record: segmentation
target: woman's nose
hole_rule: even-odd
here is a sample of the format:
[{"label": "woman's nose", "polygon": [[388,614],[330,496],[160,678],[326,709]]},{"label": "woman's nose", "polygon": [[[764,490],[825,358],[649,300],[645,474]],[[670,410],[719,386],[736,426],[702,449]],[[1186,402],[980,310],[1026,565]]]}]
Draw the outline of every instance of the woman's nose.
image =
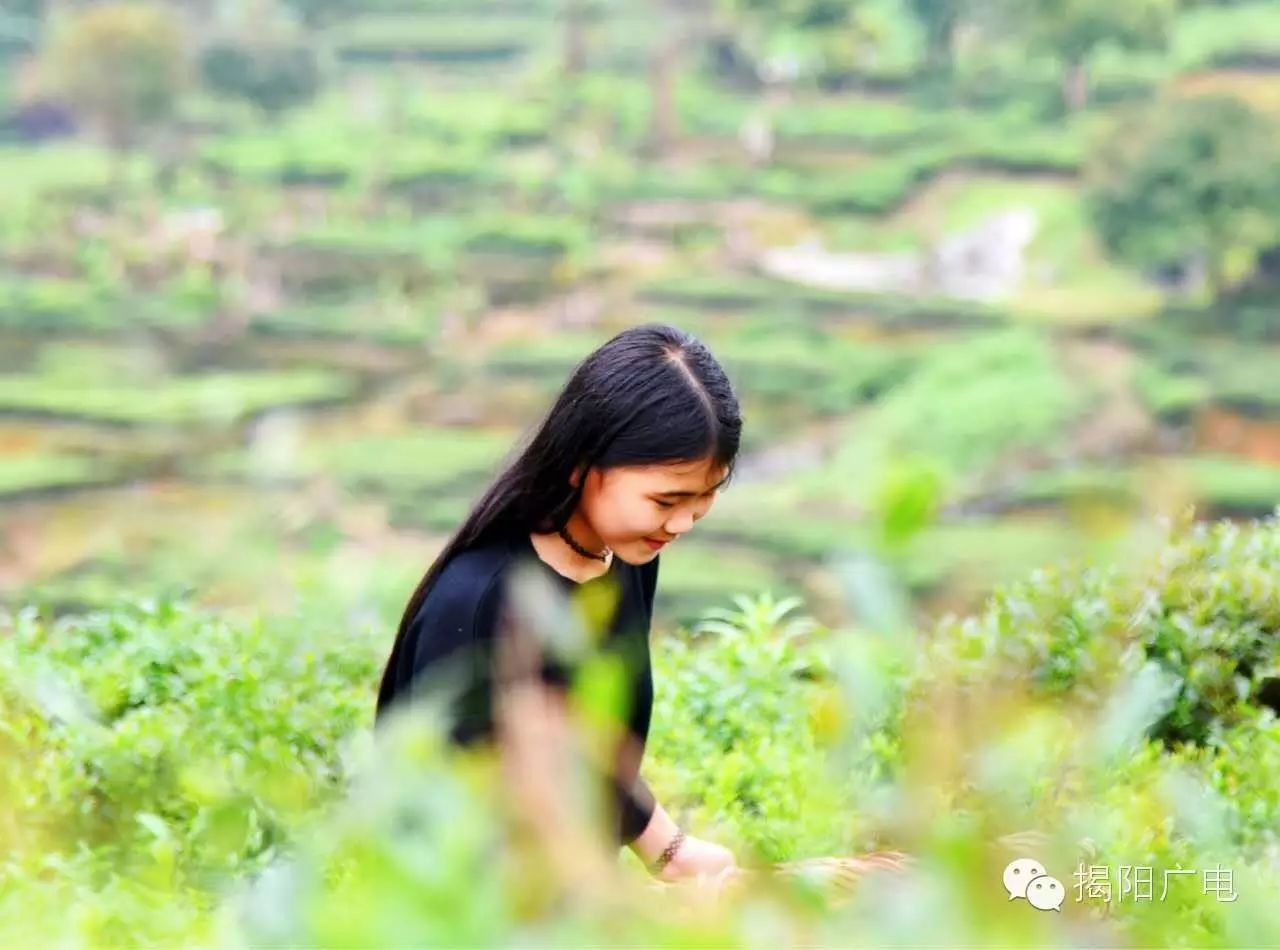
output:
[{"label": "woman's nose", "polygon": [[681,534],[687,531],[692,527],[694,520],[693,516],[691,512],[686,511],[669,519],[665,526],[665,530],[671,535]]}]

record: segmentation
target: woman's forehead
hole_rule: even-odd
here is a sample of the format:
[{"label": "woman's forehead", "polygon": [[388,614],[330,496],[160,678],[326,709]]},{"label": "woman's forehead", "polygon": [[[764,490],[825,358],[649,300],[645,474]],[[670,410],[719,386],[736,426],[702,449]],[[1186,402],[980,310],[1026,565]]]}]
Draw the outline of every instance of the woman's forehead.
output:
[{"label": "woman's forehead", "polygon": [[727,468],[711,459],[637,466],[627,466],[619,470],[619,474],[636,483],[643,483],[646,490],[661,492],[665,491],[682,492],[701,492],[710,490],[722,481],[727,472]]}]

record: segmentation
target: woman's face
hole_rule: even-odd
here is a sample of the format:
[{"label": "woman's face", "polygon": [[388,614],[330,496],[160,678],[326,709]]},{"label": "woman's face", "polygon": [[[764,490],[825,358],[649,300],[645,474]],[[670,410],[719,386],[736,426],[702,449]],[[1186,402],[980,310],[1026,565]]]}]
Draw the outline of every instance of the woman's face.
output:
[{"label": "woman's face", "polygon": [[594,534],[600,543],[609,546],[617,557],[630,564],[642,564],[654,558],[666,544],[684,534],[712,507],[727,470],[710,459],[695,461],[589,470],[580,503],[569,527]]}]

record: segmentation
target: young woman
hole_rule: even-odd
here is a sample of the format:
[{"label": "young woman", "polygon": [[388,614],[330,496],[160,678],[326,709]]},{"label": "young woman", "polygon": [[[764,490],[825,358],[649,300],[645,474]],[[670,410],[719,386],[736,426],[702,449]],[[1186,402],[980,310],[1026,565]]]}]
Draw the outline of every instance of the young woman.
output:
[{"label": "young woman", "polygon": [[[528,562],[567,596],[589,585],[609,584],[616,598],[612,618],[597,640],[624,660],[630,704],[623,733],[633,754],[620,756],[617,774],[610,776],[615,797],[616,841],[631,848],[661,880],[731,871],[737,864],[728,848],[682,833],[638,773],[649,726],[653,696],[648,640],[660,550],[686,533],[706,514],[734,468],[742,424],[737,400],[723,369],[699,340],[669,325],[649,324],[623,330],[579,364],[527,446],[486,491],[422,579],[407,605],[381,682],[377,707],[379,720],[397,698],[422,687],[426,673],[447,669],[453,691],[451,741],[465,743],[495,735],[492,705],[493,660],[512,568]],[[567,685],[573,673],[554,662],[545,662],[541,673],[548,684]]]}]

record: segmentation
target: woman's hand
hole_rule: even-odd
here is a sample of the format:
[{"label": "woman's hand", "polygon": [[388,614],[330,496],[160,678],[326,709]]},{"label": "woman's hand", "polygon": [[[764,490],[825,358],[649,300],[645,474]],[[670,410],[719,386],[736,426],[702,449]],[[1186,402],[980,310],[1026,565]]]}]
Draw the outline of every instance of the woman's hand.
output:
[{"label": "woman's hand", "polygon": [[647,827],[630,845],[657,882],[669,883],[683,879],[692,880],[715,881],[718,886],[736,878],[740,871],[734,856],[728,848],[690,835],[685,836],[671,859],[660,872],[652,873],[652,867],[668,845],[681,830],[661,804],[657,802]]},{"label": "woman's hand", "polygon": [[657,875],[658,880],[671,881],[699,876],[714,877],[720,876],[731,877],[739,868],[732,852],[724,846],[692,836],[686,835],[672,859]]}]

